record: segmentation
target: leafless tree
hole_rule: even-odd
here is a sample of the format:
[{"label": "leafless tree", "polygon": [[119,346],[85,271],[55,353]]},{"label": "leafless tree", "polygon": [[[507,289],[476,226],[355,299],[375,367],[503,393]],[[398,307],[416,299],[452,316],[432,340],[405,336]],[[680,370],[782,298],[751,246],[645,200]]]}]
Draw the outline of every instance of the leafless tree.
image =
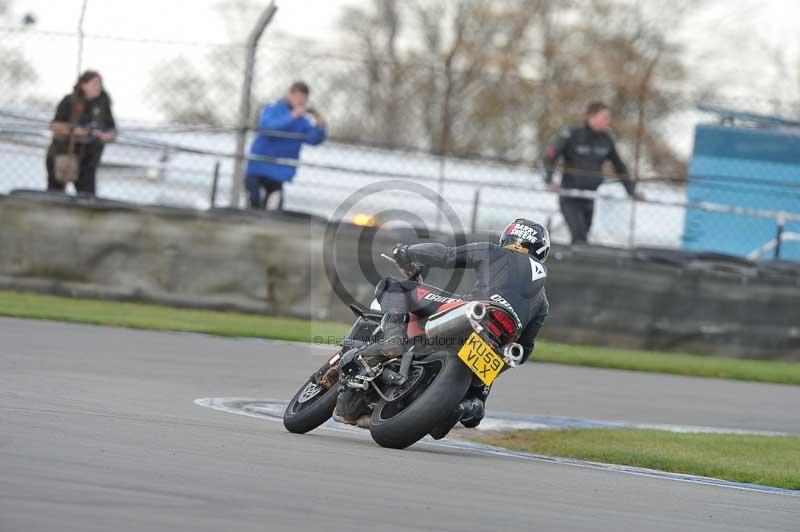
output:
[{"label": "leafless tree", "polygon": [[[347,7],[340,13],[341,42],[333,48],[321,51],[318,46],[281,37],[267,47],[268,56],[260,56],[258,83],[272,97],[295,76],[303,75],[313,84],[316,102],[323,102],[337,138],[418,147],[437,153],[469,153],[515,159],[537,160],[548,139],[565,125],[579,121],[589,100],[607,100],[616,113],[615,128],[632,159],[634,174],[682,175],[684,164],[673,151],[661,128],[665,119],[688,104],[680,95],[687,76],[682,46],[673,39],[674,28],[680,26],[695,7],[689,0],[678,0],[667,5],[641,0],[506,0],[498,3],[474,0],[372,0]],[[162,106],[169,118],[214,123],[233,123],[221,110],[232,108],[215,102],[230,100],[240,82],[235,49],[216,51],[213,75],[190,63],[173,62],[156,74],[170,81],[165,93],[182,101],[165,99]],[[250,0],[228,0],[225,4],[233,41],[241,42]]]},{"label": "leafless tree", "polygon": [[670,148],[662,130],[663,120],[677,111],[685,109],[688,103],[682,95],[683,83],[687,77],[682,46],[671,38],[675,28],[684,22],[693,6],[690,2],[682,0],[667,5],[639,0],[590,0],[583,3],[580,14],[568,28],[576,38],[560,48],[559,54],[568,54],[573,69],[566,76],[558,74],[557,91],[572,83],[573,89],[565,94],[573,103],[570,108],[576,110],[592,100],[606,100],[615,112],[615,129],[625,145],[631,147],[634,174],[637,178],[646,167],[651,172],[672,177],[681,177],[685,172],[684,164]]},{"label": "leafless tree", "polygon": [[153,103],[166,120],[183,124],[198,124],[216,126],[229,126],[235,123],[237,107],[236,103],[242,81],[244,51],[241,43],[245,40],[253,19],[258,13],[259,6],[251,0],[225,0],[217,4],[217,8],[224,21],[230,44],[213,47],[199,60],[194,60],[182,55],[167,58],[152,69],[149,82],[146,88],[145,100]]},{"label": "leafless tree", "polygon": [[[34,97],[30,92],[38,76],[21,48],[6,44],[0,44],[0,84],[6,92],[9,100],[16,101],[28,101]],[[14,19],[13,4],[12,0],[0,0],[0,23],[6,26],[15,26],[20,23]]]},{"label": "leafless tree", "polygon": [[[340,89],[357,96],[351,100],[354,110],[363,113],[361,120],[367,123],[367,132],[374,140],[390,144],[401,142],[403,126],[401,115],[403,111],[403,83],[407,77],[407,66],[400,60],[399,40],[403,27],[402,2],[394,0],[373,0],[365,6],[347,7],[339,17],[340,25],[346,36],[345,49],[358,57],[362,67],[355,76],[351,76],[352,71],[348,69],[344,75],[336,76]],[[342,130],[359,129],[358,125],[345,123]]]},{"label": "leafless tree", "polygon": [[152,94],[153,100],[159,111],[172,122],[184,124],[220,126],[224,123],[217,104],[210,97],[209,82],[208,77],[187,59],[183,57],[175,57],[162,63],[152,71],[148,92]]}]

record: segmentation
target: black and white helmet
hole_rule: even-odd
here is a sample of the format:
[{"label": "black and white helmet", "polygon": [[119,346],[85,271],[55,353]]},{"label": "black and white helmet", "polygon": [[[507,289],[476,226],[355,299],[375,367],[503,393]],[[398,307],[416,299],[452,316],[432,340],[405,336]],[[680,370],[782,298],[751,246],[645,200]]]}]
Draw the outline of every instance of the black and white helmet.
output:
[{"label": "black and white helmet", "polygon": [[549,254],[550,248],[550,240],[548,231],[543,225],[523,218],[518,218],[506,227],[501,235],[499,244],[503,247],[510,246],[517,243],[536,259],[541,262],[545,262]]}]

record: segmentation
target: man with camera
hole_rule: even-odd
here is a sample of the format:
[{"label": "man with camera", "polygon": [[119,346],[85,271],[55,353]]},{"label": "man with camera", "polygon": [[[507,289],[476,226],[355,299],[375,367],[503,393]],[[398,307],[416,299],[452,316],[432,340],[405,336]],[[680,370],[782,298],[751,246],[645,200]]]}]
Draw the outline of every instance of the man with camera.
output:
[{"label": "man with camera", "polygon": [[[286,96],[273,104],[265,106],[259,117],[257,135],[251,147],[245,175],[245,185],[248,192],[250,207],[256,209],[281,209],[283,205],[283,184],[292,180],[296,172],[297,164],[287,164],[279,159],[298,160],[303,143],[317,145],[323,142],[327,136],[325,119],[312,108],[308,107],[309,88],[306,83],[299,81],[292,84]],[[277,202],[270,200],[276,193],[278,197]]]}]

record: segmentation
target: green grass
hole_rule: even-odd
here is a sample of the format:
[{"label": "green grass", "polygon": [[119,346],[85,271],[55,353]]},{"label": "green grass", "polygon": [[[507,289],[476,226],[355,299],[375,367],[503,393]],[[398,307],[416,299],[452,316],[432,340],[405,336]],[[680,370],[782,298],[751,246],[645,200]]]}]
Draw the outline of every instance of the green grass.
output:
[{"label": "green grass", "polygon": [[739,482],[767,485],[800,491],[800,437],[717,434],[684,434],[653,430],[621,429],[577,429],[571,430],[537,431],[520,430],[496,433],[471,439],[486,444],[543,455],[574,458],[592,461],[641,467],[664,471],[697,475]]},{"label": "green grass", "polygon": [[289,318],[280,318],[230,312],[180,309],[148,304],[79,299],[26,293],[0,292],[0,315],[4,316],[42,319],[153,330],[195,332],[222,336],[267,338],[281,340],[311,342],[316,335],[325,339],[329,336],[340,337],[349,329],[345,324]]},{"label": "green grass", "polygon": [[[334,343],[347,332],[349,326],[340,323],[270,317],[232,312],[180,309],[148,304],[79,299],[33,294],[0,291],[0,315],[5,316],[43,319],[154,330],[196,332],[224,336],[265,338],[294,341],[310,341]],[[533,359],[542,362],[732,379],[792,384],[800,384],[800,363],[746,360],[582,346],[573,346],[538,340]]]},{"label": "green grass", "polygon": [[536,343],[536,349],[533,356],[535,360],[563,364],[640,371],[751,381],[791,384],[800,384],[800,363],[738,359],[723,357],[707,357],[695,355],[597,347],[568,345],[542,341]]}]

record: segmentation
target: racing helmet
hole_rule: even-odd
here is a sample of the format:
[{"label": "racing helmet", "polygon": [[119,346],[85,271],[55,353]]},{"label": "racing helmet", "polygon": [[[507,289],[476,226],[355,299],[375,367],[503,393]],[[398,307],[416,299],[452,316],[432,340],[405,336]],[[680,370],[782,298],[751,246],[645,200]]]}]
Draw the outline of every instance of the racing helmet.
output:
[{"label": "racing helmet", "polygon": [[522,218],[518,218],[506,227],[502,233],[500,238],[499,245],[505,247],[517,248],[518,251],[527,250],[528,253],[541,262],[545,262],[549,254],[550,248],[550,240],[548,231],[543,225],[533,221]]}]

